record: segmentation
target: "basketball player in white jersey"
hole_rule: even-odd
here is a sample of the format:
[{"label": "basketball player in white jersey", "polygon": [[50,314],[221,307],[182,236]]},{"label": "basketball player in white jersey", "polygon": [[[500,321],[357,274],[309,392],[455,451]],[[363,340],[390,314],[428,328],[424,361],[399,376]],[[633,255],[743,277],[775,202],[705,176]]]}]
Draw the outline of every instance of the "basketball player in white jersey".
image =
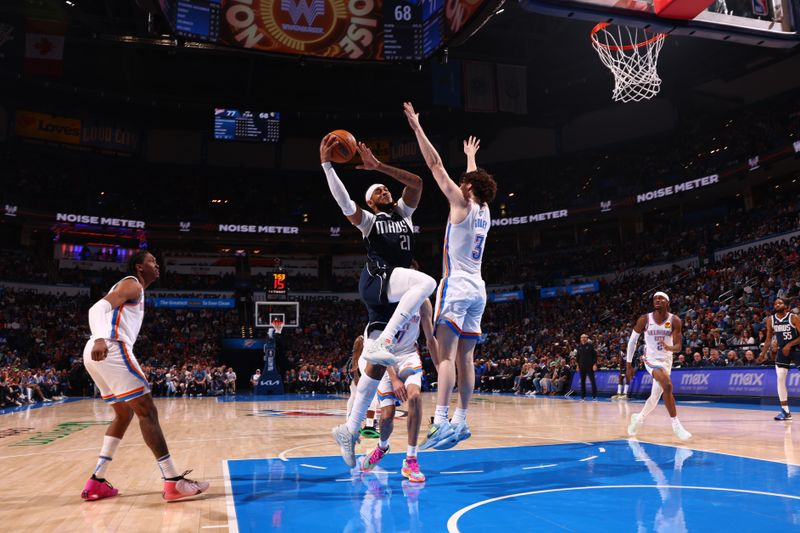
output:
[{"label": "basketball player in white jersey", "polygon": [[396,335],[395,342],[398,347],[397,352],[398,362],[393,366],[388,368],[379,385],[377,391],[381,411],[380,440],[374,450],[365,456],[361,462],[361,471],[371,471],[390,450],[389,439],[392,434],[396,403],[408,402],[407,430],[408,436],[407,455],[403,462],[401,472],[409,481],[420,483],[425,481],[425,475],[421,472],[417,459],[417,441],[422,418],[421,393],[422,366],[417,341],[421,327],[430,351],[435,354],[437,341],[433,336],[432,306],[429,300],[425,300],[419,310]]},{"label": "basketball player in white jersey", "polygon": [[333,151],[340,141],[329,135],[322,139],[320,146],[320,159],[330,191],[346,218],[361,231],[367,251],[367,260],[361,274],[359,293],[368,310],[369,322],[366,332],[362,357],[368,364],[359,379],[354,400],[345,424],[333,428],[332,435],[339,445],[344,462],[351,468],[355,466],[355,445],[358,441],[361,424],[387,366],[392,366],[396,361],[393,338],[435,289],[435,280],[428,275],[410,268],[414,252],[414,240],[412,216],[421,198],[422,180],[417,175],[380,162],[366,145],[359,143],[357,148],[363,163],[358,169],[375,170],[389,176],[405,185],[401,199],[396,203],[386,185],[376,183],[369,187],[365,195],[365,201],[370,210],[365,210],[355,204],[332,166]]},{"label": "basketball player in white jersey", "polygon": [[144,310],[144,290],[159,277],[159,267],[154,256],[146,251],[139,251],[129,259],[129,275],[114,285],[105,297],[97,302],[89,311],[90,338],[83,352],[84,364],[99,390],[104,401],[111,404],[115,417],[105,435],[98,462],[82,493],[83,500],[92,501],[112,497],[119,493],[105,479],[105,473],[134,415],[138,417],[144,441],[153,453],[164,479],[163,498],[168,502],[199,494],[207,490],[210,483],[193,481],[184,477],[189,471],[179,474],[172,460],[158,420],[158,415],[150,391],[150,387],[133,353],[133,348],[143,320]]},{"label": "basketball player in white jersey", "polygon": [[651,374],[653,379],[651,393],[641,412],[632,414],[628,430],[629,436],[635,436],[648,415],[654,410],[663,394],[665,406],[671,419],[673,432],[681,440],[686,441],[692,436],[681,424],[677,416],[676,406],[673,394],[673,388],[670,375],[672,366],[673,354],[682,351],[682,322],[677,316],[669,313],[669,298],[667,294],[659,291],[654,294],[653,300],[654,312],[640,316],[635,324],[628,344],[626,357],[628,383],[633,379],[634,369],[632,363],[639,337],[644,333],[645,337],[645,351],[643,358],[647,372]]},{"label": "basketball player in white jersey", "polygon": [[[485,284],[481,275],[481,264],[491,220],[488,204],[494,199],[497,187],[494,178],[476,165],[475,157],[480,141],[473,137],[464,143],[464,151],[467,157],[467,169],[457,185],[449,176],[438,153],[428,139],[419,122],[419,117],[411,103],[404,103],[404,112],[417,139],[423,156],[440,189],[447,199],[450,207],[443,252],[443,277],[438,288],[434,316],[435,332],[438,342],[438,384],[436,412],[426,440],[419,448],[448,449],[471,436],[466,420],[469,403],[473,392],[475,377],[473,361],[474,348],[481,333],[480,325],[486,302]],[[451,423],[448,419],[450,397],[456,380],[456,369],[458,377],[459,404]]]}]

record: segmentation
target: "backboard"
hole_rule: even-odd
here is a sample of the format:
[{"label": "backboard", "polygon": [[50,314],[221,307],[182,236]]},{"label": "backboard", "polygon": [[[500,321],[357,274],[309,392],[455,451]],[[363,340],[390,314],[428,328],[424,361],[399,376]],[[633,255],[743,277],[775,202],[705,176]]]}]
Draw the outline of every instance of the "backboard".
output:
[{"label": "backboard", "polygon": [[296,328],[300,326],[299,317],[299,302],[283,301],[257,301],[255,304],[255,324],[257,328],[268,328],[272,327],[272,321],[277,318],[282,319],[284,328]]},{"label": "backboard", "polygon": [[543,14],[599,22],[603,21],[642,27],[663,33],[716,39],[769,47],[792,47],[800,43],[797,21],[800,10],[800,0],[715,0],[707,9],[691,20],[676,20],[659,17],[655,12],[653,0],[520,0],[521,5],[527,10]]}]

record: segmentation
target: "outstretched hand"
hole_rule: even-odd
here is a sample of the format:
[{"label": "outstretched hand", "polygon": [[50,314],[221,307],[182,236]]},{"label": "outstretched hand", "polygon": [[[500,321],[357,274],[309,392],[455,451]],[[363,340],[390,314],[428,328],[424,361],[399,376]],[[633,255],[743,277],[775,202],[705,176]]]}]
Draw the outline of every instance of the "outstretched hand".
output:
[{"label": "outstretched hand", "polygon": [[357,143],[357,150],[360,155],[363,164],[356,166],[357,169],[366,170],[374,170],[378,169],[381,163],[374,155],[369,147],[368,147],[362,142]]},{"label": "outstretched hand", "polygon": [[411,102],[404,102],[403,106],[405,115],[412,129],[416,131],[421,128],[419,120],[419,113],[416,112]]},{"label": "outstretched hand", "polygon": [[480,139],[474,136],[470,136],[463,144],[463,150],[466,156],[475,156],[480,147]]},{"label": "outstretched hand", "polygon": [[332,161],[332,156],[334,148],[340,143],[337,137],[329,134],[324,137],[321,142],[320,147],[320,159],[321,163],[329,162]]}]

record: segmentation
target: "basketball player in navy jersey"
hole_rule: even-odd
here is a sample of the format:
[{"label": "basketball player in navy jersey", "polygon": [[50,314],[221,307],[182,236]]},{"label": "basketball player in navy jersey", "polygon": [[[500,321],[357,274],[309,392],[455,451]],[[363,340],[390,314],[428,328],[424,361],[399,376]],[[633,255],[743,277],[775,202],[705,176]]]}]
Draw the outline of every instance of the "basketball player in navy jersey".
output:
[{"label": "basketball player in navy jersey", "polygon": [[800,324],[800,317],[788,311],[785,301],[781,298],[777,298],[774,303],[775,313],[765,319],[766,325],[766,336],[761,355],[762,359],[766,358],[767,352],[771,347],[774,334],[778,347],[775,365],[777,377],[777,385],[779,401],[781,406],[781,412],[773,418],[778,421],[792,421],[788,400],[788,391],[786,382],[791,364],[800,365]]},{"label": "basketball player in navy jersey", "polygon": [[[419,122],[419,118],[411,103],[404,103],[404,110],[407,120],[418,141],[421,152],[439,187],[449,202],[449,213],[443,253],[443,277],[438,289],[434,314],[435,334],[438,341],[438,381],[437,404],[433,423],[429,429],[427,439],[419,448],[448,449],[471,436],[466,420],[468,407],[474,388],[475,376],[473,360],[474,348],[481,333],[480,324],[486,304],[486,289],[481,274],[482,259],[491,220],[488,204],[495,198],[497,187],[494,178],[484,170],[477,167],[475,157],[480,141],[473,137],[464,143],[464,151],[467,158],[467,170],[461,177],[459,185],[450,178],[438,153],[428,139]],[[458,375],[459,404],[451,423],[448,419],[449,400]]]},{"label": "basketball player in navy jersey", "polygon": [[361,424],[387,367],[395,364],[396,358],[392,352],[395,335],[420,308],[422,304],[435,289],[436,283],[430,276],[410,268],[414,256],[413,244],[414,240],[412,215],[418,205],[422,191],[422,181],[418,175],[379,162],[365,144],[359,143],[357,147],[363,163],[356,168],[364,170],[375,170],[391,177],[405,186],[401,199],[395,202],[390,191],[384,184],[377,183],[370,186],[365,195],[365,201],[370,211],[363,210],[353,202],[331,164],[333,151],[339,143],[338,138],[328,135],[321,141],[320,158],[331,193],[347,219],[361,231],[367,251],[367,260],[361,274],[359,293],[367,308],[369,317],[362,357],[367,363],[364,373],[360,377],[352,407],[346,423],[333,429],[333,435],[340,447],[345,463],[352,468],[355,464],[355,449]]},{"label": "basketball player in navy jersey", "polygon": [[149,385],[132,351],[144,317],[144,290],[159,277],[159,267],[154,256],[146,251],[139,251],[129,259],[129,275],[113,286],[105,297],[96,302],[89,311],[90,340],[86,344],[83,355],[84,365],[101,393],[101,398],[113,408],[115,417],[106,432],[98,462],[82,493],[83,500],[93,501],[116,496],[119,492],[105,480],[105,473],[134,415],[138,417],[143,439],[154,455],[164,479],[163,499],[172,501],[200,494],[208,489],[210,483],[193,481],[184,477],[189,471],[179,474],[172,460],[159,423],[157,410],[153,402]]}]

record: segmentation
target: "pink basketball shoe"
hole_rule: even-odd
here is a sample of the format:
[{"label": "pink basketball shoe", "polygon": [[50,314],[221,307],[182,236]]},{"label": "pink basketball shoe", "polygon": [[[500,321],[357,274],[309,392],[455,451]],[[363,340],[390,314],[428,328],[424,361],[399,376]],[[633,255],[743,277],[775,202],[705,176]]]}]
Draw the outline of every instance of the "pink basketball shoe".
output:
[{"label": "pink basketball shoe", "polygon": [[112,497],[118,495],[118,489],[114,488],[109,482],[104,479],[99,479],[94,477],[94,476],[88,480],[81,494],[82,499],[89,501],[94,501]]}]

